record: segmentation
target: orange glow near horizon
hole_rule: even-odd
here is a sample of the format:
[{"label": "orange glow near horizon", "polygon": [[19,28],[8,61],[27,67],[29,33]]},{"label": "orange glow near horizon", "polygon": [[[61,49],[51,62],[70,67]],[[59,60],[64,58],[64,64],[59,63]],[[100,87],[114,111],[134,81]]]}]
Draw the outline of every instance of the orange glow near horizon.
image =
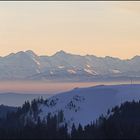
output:
[{"label": "orange glow near horizon", "polygon": [[0,2],[0,55],[3,56],[20,51],[32,50],[39,55],[51,55],[55,53],[60,50],[63,50],[69,53],[84,55],[88,54],[92,54],[98,56],[110,56],[122,58],[127,59],[140,54],[140,1],[131,2],[133,1],[111,1],[113,2],[105,1],[83,1],[55,2],[44,1],[38,2],[33,1],[27,2],[23,1],[17,2],[12,2]]},{"label": "orange glow near horizon", "polygon": [[[7,81],[5,82],[0,82],[0,93],[6,93],[10,92],[11,93],[18,93],[22,94],[22,93],[39,94],[56,94],[67,91],[71,90],[78,87],[79,88],[85,87],[89,87],[99,85],[110,85],[123,84],[130,84],[130,81],[126,81],[106,82],[64,82],[66,83],[60,82],[37,82],[31,81],[33,82],[26,81],[22,82],[20,81],[16,82],[12,81],[13,82]],[[140,84],[140,82],[139,81],[135,81],[135,84]]]}]

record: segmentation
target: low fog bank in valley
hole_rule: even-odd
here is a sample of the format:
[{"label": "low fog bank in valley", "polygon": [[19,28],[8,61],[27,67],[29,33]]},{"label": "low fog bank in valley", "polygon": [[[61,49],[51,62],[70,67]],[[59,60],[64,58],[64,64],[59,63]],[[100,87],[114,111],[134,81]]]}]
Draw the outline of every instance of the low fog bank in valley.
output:
[{"label": "low fog bank in valley", "polygon": [[[98,85],[114,85],[125,84],[129,84],[132,82],[130,81],[119,81],[101,82],[65,82],[67,83],[61,82],[56,82],[58,83],[52,82],[47,82],[23,81],[13,81],[15,82],[10,81],[6,81],[2,82],[1,80],[0,85],[0,104],[2,104],[12,106],[21,106],[26,100],[31,101],[35,98],[39,98],[43,97],[45,99],[60,93],[67,91],[69,91],[78,87],[79,88],[90,87]],[[138,81],[132,81],[133,84],[140,84],[140,82]]]},{"label": "low fog bank in valley", "polygon": [[[74,88],[81,87],[87,87],[99,85],[110,85],[127,84],[131,84],[131,80],[129,81],[111,81],[105,82],[107,81],[101,82],[64,82],[50,82],[32,81],[3,81],[5,82],[0,81],[0,93],[4,93],[11,92],[23,94],[23,93],[30,94],[55,94],[66,91],[70,90]],[[132,80],[133,84],[140,84],[140,81],[133,81]]]}]

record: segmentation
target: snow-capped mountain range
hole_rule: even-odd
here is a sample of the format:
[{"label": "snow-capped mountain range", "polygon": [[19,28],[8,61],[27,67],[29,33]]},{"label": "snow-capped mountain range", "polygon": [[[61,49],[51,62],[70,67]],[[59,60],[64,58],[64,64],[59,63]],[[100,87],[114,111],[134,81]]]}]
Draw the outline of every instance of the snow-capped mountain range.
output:
[{"label": "snow-capped mountain range", "polygon": [[[64,119],[63,123],[67,123],[69,128],[70,129],[71,129],[73,122],[78,127],[79,123],[83,126],[89,124],[99,118],[102,114],[106,116],[108,115],[107,113],[108,109],[111,109],[117,105],[119,105],[127,101],[134,101],[132,100],[139,101],[140,99],[140,84],[135,84],[129,85],[125,84],[123,85],[101,85],[92,87],[82,88],[76,88],[70,91],[62,93],[55,95],[52,97],[48,98],[47,102],[45,103],[38,103],[38,105],[39,111],[37,115],[39,116],[41,120],[45,120],[47,117],[48,113],[52,113],[50,114],[53,115],[57,114],[62,110],[64,114]],[[32,113],[28,112],[27,118],[29,118],[34,121],[35,121],[32,115],[34,115]]]},{"label": "snow-capped mountain range", "polygon": [[40,56],[36,55],[33,51],[29,50],[24,52],[23,51],[16,53],[12,53],[7,56],[3,57],[0,57],[0,80],[38,80],[59,81],[90,81],[103,78],[107,78],[132,77],[139,78],[140,76],[140,56],[136,56],[131,59],[124,60],[107,56],[105,57],[97,57],[93,55],[85,55],[85,56],[70,54],[63,51],[60,51],[51,56]]}]

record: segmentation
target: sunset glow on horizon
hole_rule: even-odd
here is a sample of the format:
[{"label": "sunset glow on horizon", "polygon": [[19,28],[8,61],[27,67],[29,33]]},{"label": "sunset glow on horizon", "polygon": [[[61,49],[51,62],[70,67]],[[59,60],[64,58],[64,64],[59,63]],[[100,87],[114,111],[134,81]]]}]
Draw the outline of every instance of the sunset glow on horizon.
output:
[{"label": "sunset glow on horizon", "polygon": [[78,54],[83,55],[90,54],[98,56],[110,56],[122,58],[124,59],[131,58],[136,55],[140,55],[140,1],[131,2],[133,1],[115,1],[110,2],[108,1],[83,1],[55,2],[44,1],[38,2],[15,1],[11,2],[7,1],[8,2],[0,2],[0,56],[3,56],[20,51],[32,50],[39,55],[52,55],[58,51],[63,50],[69,53]]}]

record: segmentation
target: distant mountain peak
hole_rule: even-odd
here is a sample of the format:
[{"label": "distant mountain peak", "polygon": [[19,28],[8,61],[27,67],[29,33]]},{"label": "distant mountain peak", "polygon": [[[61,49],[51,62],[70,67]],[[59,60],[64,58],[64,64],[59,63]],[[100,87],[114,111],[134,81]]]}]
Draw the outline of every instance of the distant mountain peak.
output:
[{"label": "distant mountain peak", "polygon": [[110,60],[120,60],[120,58],[110,56],[106,56],[103,58]]},{"label": "distant mountain peak", "polygon": [[65,55],[66,52],[62,50],[61,50],[57,52],[60,53],[64,53]]},{"label": "distant mountain peak", "polygon": [[4,57],[10,57],[15,55],[15,53],[11,53],[8,55]]},{"label": "distant mountain peak", "polygon": [[26,53],[33,56],[37,56],[36,55],[32,50],[27,50]]},{"label": "distant mountain peak", "polygon": [[63,56],[67,55],[69,54],[62,50],[59,51],[54,54],[55,57],[56,55]]},{"label": "distant mountain peak", "polygon": [[[62,50],[61,50],[57,52],[52,56],[60,56],[64,57],[67,56],[82,56],[80,55],[79,55],[71,53],[66,52]],[[84,57],[84,56],[83,55],[83,57]]]},{"label": "distant mountain peak", "polygon": [[18,56],[23,55],[28,55],[26,54],[31,55],[35,56],[34,55],[36,56],[36,54],[31,50],[26,50],[28,51],[20,51],[16,53],[12,53],[7,56],[20,55]]},{"label": "distant mountain peak", "polygon": [[140,56],[138,55],[137,55],[132,58],[133,59],[140,59]]},{"label": "distant mountain peak", "polygon": [[20,51],[14,54],[17,56],[23,56],[27,54],[23,51]]},{"label": "distant mountain peak", "polygon": [[61,50],[55,53],[62,54],[67,54],[65,51]]}]

